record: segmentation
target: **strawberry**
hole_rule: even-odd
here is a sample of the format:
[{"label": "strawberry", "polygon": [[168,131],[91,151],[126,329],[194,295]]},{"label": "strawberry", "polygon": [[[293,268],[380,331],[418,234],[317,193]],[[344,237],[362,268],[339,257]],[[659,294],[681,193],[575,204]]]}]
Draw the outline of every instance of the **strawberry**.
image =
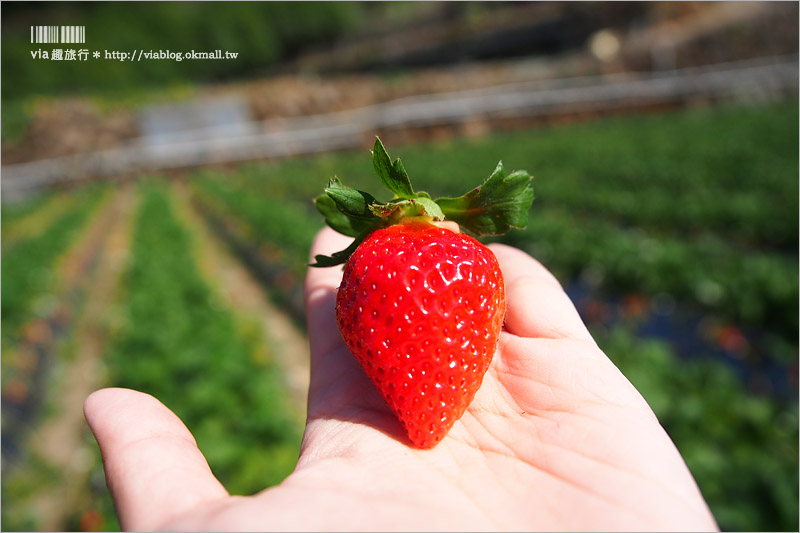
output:
[{"label": "strawberry", "polygon": [[496,349],[505,311],[505,292],[502,274],[494,254],[474,237],[434,224],[448,218],[477,235],[499,234],[512,227],[524,227],[533,197],[530,174],[518,170],[506,176],[502,162],[482,185],[457,198],[431,199],[427,193],[414,191],[400,159],[392,162],[379,138],[373,150],[373,164],[380,179],[396,195],[390,202],[380,202],[368,193],[345,187],[337,177],[332,178],[324,194],[316,198],[316,206],[333,229],[356,238],[351,246],[330,256],[317,256],[314,266],[325,267],[346,263],[336,302],[336,318],[345,343],[402,424],[413,445],[426,449],[437,445],[466,410],[480,386]]},{"label": "strawberry", "polygon": [[405,427],[410,438],[420,448],[429,448],[440,440],[466,409],[479,387],[496,348],[505,310],[504,286],[497,262],[491,251],[473,238],[424,222],[405,222],[374,232],[359,246],[346,265],[342,284],[337,295],[337,321],[347,345]]}]

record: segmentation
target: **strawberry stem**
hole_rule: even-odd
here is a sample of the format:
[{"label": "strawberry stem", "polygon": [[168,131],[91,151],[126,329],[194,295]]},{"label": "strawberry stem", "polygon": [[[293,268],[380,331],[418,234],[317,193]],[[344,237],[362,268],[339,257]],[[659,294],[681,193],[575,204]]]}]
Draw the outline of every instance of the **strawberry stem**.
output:
[{"label": "strawberry stem", "polygon": [[431,199],[429,194],[421,191],[415,192],[406,171],[398,157],[393,163],[381,140],[377,137],[372,153],[373,166],[382,183],[395,195],[389,202],[380,202],[368,193],[347,187],[334,175],[323,194],[315,198],[315,204],[329,226],[341,233],[355,238],[354,242],[346,249],[328,256],[317,255],[312,266],[319,267],[333,266],[345,263],[361,242],[373,231],[414,218],[431,222],[435,221],[450,220],[476,235],[499,235],[513,227],[522,229],[527,223],[527,217],[534,197],[531,175],[525,171],[515,171],[507,175],[501,161],[485,183],[458,197]]}]

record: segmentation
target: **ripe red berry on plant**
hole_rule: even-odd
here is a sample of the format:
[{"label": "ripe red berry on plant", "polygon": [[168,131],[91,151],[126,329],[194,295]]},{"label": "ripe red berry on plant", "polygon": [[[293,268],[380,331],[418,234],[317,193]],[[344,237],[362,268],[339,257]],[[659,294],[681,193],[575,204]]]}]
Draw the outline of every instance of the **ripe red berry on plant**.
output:
[{"label": "ripe red berry on plant", "polygon": [[335,176],[315,202],[330,227],[355,239],[348,248],[329,256],[316,256],[315,267],[328,267],[346,263],[336,302],[336,317],[343,339],[405,429],[411,442],[419,448],[435,447],[467,409],[480,386],[495,353],[505,313],[505,290],[502,274],[493,252],[473,237],[434,223],[449,220],[475,235],[500,235],[512,227],[524,228],[533,198],[532,178],[525,170],[506,174],[501,161],[484,184],[459,197],[433,199],[426,192],[415,192],[400,159],[392,161],[378,138],[372,153],[375,172],[395,197],[383,203],[368,193],[347,187]]}]

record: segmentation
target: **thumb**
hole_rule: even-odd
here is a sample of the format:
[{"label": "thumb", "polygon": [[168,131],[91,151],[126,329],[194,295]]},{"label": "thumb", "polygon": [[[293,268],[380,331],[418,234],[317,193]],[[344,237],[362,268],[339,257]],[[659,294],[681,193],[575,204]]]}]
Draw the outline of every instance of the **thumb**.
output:
[{"label": "thumb", "polygon": [[227,497],[228,493],[214,476],[190,432],[175,414],[152,396],[131,390],[110,388],[97,391],[89,396],[83,406],[87,422],[97,441],[102,455],[107,480],[122,528],[126,530],[148,530],[157,529],[171,518],[200,505]]}]

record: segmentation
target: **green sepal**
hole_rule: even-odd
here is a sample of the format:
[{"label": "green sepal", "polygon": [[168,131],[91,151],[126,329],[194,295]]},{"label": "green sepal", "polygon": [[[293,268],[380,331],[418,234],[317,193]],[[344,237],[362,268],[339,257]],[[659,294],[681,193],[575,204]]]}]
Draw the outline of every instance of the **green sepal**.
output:
[{"label": "green sepal", "polygon": [[428,216],[437,221],[445,220],[445,216],[440,207],[436,202],[428,197],[421,196],[410,201],[422,206],[423,212],[420,213],[421,216]]},{"label": "green sepal", "polygon": [[410,204],[409,200],[401,200],[399,201],[395,201],[384,203],[374,204],[369,207],[370,211],[377,217],[383,219],[388,218],[397,211],[402,209]]},{"label": "green sepal", "polygon": [[421,217],[428,217],[437,221],[444,220],[444,215],[438,205],[428,197],[421,196],[416,198],[404,200],[396,200],[385,203],[375,203],[369,206],[369,210],[376,216],[380,218],[389,219],[390,223],[398,223],[402,218]]},{"label": "green sepal", "polygon": [[457,198],[440,198],[435,201],[441,208],[446,219],[454,221],[471,232],[480,235],[499,235],[511,228],[524,228],[527,224],[528,214],[534,198],[531,175],[525,171],[515,171],[506,176],[502,160],[488,179],[480,186]]},{"label": "green sepal", "polygon": [[351,237],[356,236],[373,223],[368,220],[349,216],[341,211],[334,200],[326,194],[320,194],[314,201],[316,208],[325,218],[326,224],[338,232]]},{"label": "green sepal", "polygon": [[334,201],[339,209],[345,214],[352,217],[368,219],[375,218],[370,209],[370,206],[383,203],[376,200],[371,194],[345,186],[335,175],[330,181],[325,193]]},{"label": "green sepal", "polygon": [[308,265],[312,267],[325,268],[340,265],[346,263],[349,258],[363,241],[376,229],[382,226],[382,224],[377,224],[372,228],[368,228],[361,232],[346,249],[334,253],[330,256],[327,256],[319,254],[315,256],[315,263]]},{"label": "green sepal", "polygon": [[392,162],[384,146],[378,137],[376,139],[372,153],[373,165],[376,172],[382,182],[396,197],[406,199],[414,198],[415,195],[407,173],[399,158]]},{"label": "green sepal", "polygon": [[377,222],[378,218],[371,210],[371,206],[381,204],[371,194],[345,186],[335,175],[329,182],[324,194],[319,196],[315,200],[315,204],[318,210],[325,218],[327,224],[338,232],[354,237]]},{"label": "green sepal", "polygon": [[377,137],[372,154],[374,168],[384,185],[392,191],[394,198],[387,202],[380,202],[368,193],[347,187],[336,177],[331,179],[324,193],[315,199],[316,208],[324,215],[327,224],[335,230],[356,239],[345,249],[329,256],[317,255],[313,267],[329,267],[345,263],[367,236],[377,229],[400,223],[405,219],[417,217],[431,221],[452,220],[476,235],[499,235],[511,228],[524,228],[527,224],[528,214],[534,197],[531,175],[525,171],[515,171],[507,176],[501,161],[483,184],[459,197],[432,200],[428,192],[414,192],[404,167],[399,159],[392,162],[381,140]]}]

